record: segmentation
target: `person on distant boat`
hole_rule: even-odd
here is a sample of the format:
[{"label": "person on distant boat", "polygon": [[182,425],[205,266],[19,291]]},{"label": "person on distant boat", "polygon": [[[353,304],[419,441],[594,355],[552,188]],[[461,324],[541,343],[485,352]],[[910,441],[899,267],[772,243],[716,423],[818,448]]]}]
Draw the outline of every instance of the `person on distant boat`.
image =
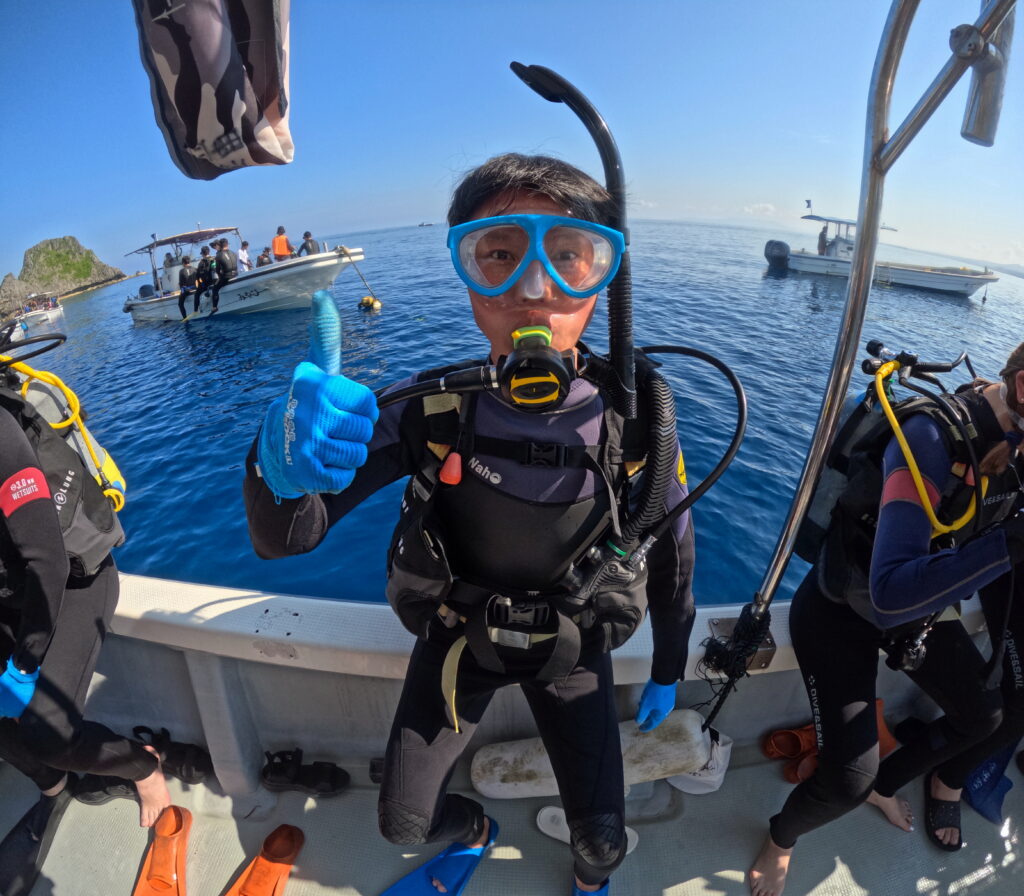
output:
[{"label": "person on distant boat", "polygon": [[[140,824],[150,827],[171,800],[156,752],[83,717],[89,684],[119,597],[118,571],[99,530],[95,530],[93,565],[85,567],[83,557],[69,559],[44,467],[25,431],[39,418],[26,415],[26,402],[21,396],[19,378],[8,368],[0,370],[0,571],[0,757],[30,779],[40,791],[39,800],[0,842],[0,891],[7,896],[28,896],[54,831],[75,790],[76,772],[115,776],[133,782],[140,801]],[[76,517],[76,531],[87,531],[86,521]],[[79,474],[89,475],[83,464],[78,465]]]},{"label": "person on distant boat", "polygon": [[[912,810],[896,791],[924,774],[926,836],[942,850],[961,848],[959,800],[966,778],[977,765],[1024,735],[1024,696],[1016,634],[1024,630],[1024,494],[1021,483],[1024,472],[1024,342],[1011,353],[998,382],[979,380],[961,387],[951,399],[973,427],[973,446],[986,496],[980,515],[975,512],[975,481],[966,446],[948,418],[926,399],[916,399],[899,423],[931,506],[924,505],[907,456],[885,421],[871,445],[849,453],[850,481],[834,507],[819,558],[796,591],[789,614],[790,634],[811,703],[818,753],[817,769],[790,794],[780,813],[771,818],[768,835],[748,876],[753,896],[777,896],[783,890],[792,851],[799,837],[839,817],[866,800],[902,830],[912,830]],[[887,665],[904,671],[946,714],[917,731],[901,734],[903,745],[880,762],[875,706],[878,651],[888,654]],[[952,607],[978,592],[992,642],[1002,644],[1002,689],[990,685],[993,674]],[[832,452],[847,451],[840,438]]]},{"label": "person on distant boat", "polygon": [[264,249],[257,258],[256,265],[258,267],[266,266],[273,263],[270,246],[264,248]]},{"label": "person on distant boat", "polygon": [[286,234],[285,228],[279,225],[275,236],[272,241],[272,248],[274,260],[279,262],[294,257],[295,251]]},{"label": "person on distant boat", "polygon": [[182,259],[182,267],[179,272],[178,283],[180,293],[178,303],[179,309],[182,319],[186,318],[185,304],[186,300],[190,295],[194,296],[193,307],[193,314],[199,310],[199,295],[197,289],[197,273],[196,268],[192,266],[190,256],[186,255]]},{"label": "person on distant boat", "polygon": [[248,241],[242,241],[237,257],[239,270],[243,272],[248,271],[253,269],[253,265],[249,255],[248,249],[249,245]]},{"label": "person on distant boat", "polygon": [[[691,585],[695,542],[689,513],[683,514],[653,546],[637,576],[595,585],[596,596],[580,596],[568,571],[573,560],[621,526],[639,485],[638,470],[649,449],[648,429],[614,412],[604,385],[610,362],[581,354],[579,341],[624,251],[623,235],[607,226],[616,205],[605,188],[577,168],[552,158],[511,154],[495,157],[467,175],[455,192],[448,214],[453,264],[468,288],[470,306],[494,362],[511,354],[520,338],[564,372],[556,400],[539,410],[493,392],[405,399],[378,411],[373,391],[341,375],[337,311],[328,294],[315,294],[312,360],[297,366],[289,391],[271,405],[247,459],[244,492],[250,535],[258,556],[270,558],[303,553],[321,544],[330,526],[374,492],[401,477],[411,476],[389,554],[388,598],[404,626],[417,636],[386,752],[378,812],[381,833],[395,845],[458,842],[403,881],[403,893],[460,892],[474,865],[498,835],[498,826],[475,800],[446,792],[451,773],[497,689],[519,683],[550,753],[571,835],[573,893],[609,894],[609,877],[625,858],[624,777],[610,651],[632,636],[650,604],[654,657],[636,716],[642,730],[653,730],[674,709],[677,685],[684,673],[694,614]],[[675,506],[686,493],[682,456],[674,439],[666,452],[665,504]],[[646,407],[654,390],[669,387],[650,367],[637,367],[637,387]],[[426,371],[392,388],[435,379],[439,371]]]},{"label": "person on distant boat", "polygon": [[310,230],[303,233],[304,241],[297,251],[297,256],[301,256],[304,252],[307,256],[320,253],[320,249],[315,239],[313,239]]},{"label": "person on distant boat", "polygon": [[818,238],[817,250],[819,255],[825,255],[828,247],[827,224],[824,224],[820,232]]},{"label": "person on distant boat", "polygon": [[215,284],[217,279],[215,258],[211,256],[210,246],[205,245],[200,248],[200,259],[196,267],[197,276],[196,299],[197,306],[203,294]]},{"label": "person on distant boat", "polygon": [[219,306],[219,297],[221,288],[237,275],[238,260],[234,252],[230,249],[229,242],[225,237],[219,240],[219,246],[216,258],[216,269],[217,279],[212,292],[212,313],[216,313]]}]

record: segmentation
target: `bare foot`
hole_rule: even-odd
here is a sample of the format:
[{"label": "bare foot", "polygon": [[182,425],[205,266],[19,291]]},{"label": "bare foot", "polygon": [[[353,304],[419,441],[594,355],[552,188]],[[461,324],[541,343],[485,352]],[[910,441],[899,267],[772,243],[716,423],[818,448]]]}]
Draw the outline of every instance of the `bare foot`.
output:
[{"label": "bare foot", "polygon": [[[140,827],[151,827],[164,809],[171,804],[171,799],[162,770],[159,764],[159,756],[157,769],[144,779],[134,782],[140,801]],[[148,745],[144,745],[145,749],[157,756],[156,750]]]},{"label": "bare foot", "polygon": [[[484,824],[480,838],[471,844],[467,844],[468,848],[479,848],[484,846],[488,841],[490,826],[490,820],[486,815],[484,818]],[[435,889],[442,894],[449,892],[442,882],[434,877],[431,882]]]},{"label": "bare foot", "polygon": [[583,884],[577,876],[575,879],[575,885],[578,890],[582,892],[595,892],[603,888],[608,882],[607,878],[603,883],[596,885]]},{"label": "bare foot", "polygon": [[786,880],[790,859],[792,855],[792,848],[785,849],[776,845],[770,835],[767,836],[761,851],[748,873],[752,896],[781,896]]},{"label": "bare foot", "polygon": [[[936,799],[959,802],[963,789],[951,789],[942,782],[937,773],[932,772],[930,780],[931,796]],[[951,846],[958,846],[960,838],[960,831],[956,828],[937,828],[935,834],[940,841]]]},{"label": "bare foot", "polygon": [[892,824],[908,832],[913,831],[913,813],[908,801],[897,796],[883,797],[873,790],[867,798],[866,802],[878,808]]}]

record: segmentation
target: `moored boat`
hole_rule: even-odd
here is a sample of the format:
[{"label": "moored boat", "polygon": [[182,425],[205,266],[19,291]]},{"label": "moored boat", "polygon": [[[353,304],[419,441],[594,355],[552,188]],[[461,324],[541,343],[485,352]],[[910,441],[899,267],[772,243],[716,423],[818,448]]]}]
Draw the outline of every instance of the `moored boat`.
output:
[{"label": "moored boat", "polygon": [[[220,288],[217,316],[308,308],[312,292],[329,287],[345,267],[364,259],[363,249],[338,247],[241,272]],[[213,239],[228,234],[240,237],[237,228],[209,228],[158,239],[128,254],[148,254],[152,265],[152,282],[141,286],[138,294],[125,300],[123,310],[131,314],[133,321],[179,321],[182,317],[178,304],[178,275],[182,267],[182,258],[189,253],[197,261],[199,248]],[[186,313],[190,320],[213,315],[211,290],[207,289],[200,296],[199,310],[193,313],[191,296],[186,303]],[[163,265],[158,266],[155,252],[168,248]]]},{"label": "moored boat", "polygon": [[[766,243],[764,253],[772,272],[794,271],[845,278],[849,278],[855,242],[856,221],[809,214],[801,219],[824,223],[816,253],[803,249],[792,251],[786,242],[772,239]],[[876,260],[874,268],[874,282],[887,286],[908,286],[919,289],[970,296],[982,287],[998,281],[998,276],[987,269],[979,270],[964,266],[950,266],[942,267]],[[896,230],[883,224],[880,229]]]}]

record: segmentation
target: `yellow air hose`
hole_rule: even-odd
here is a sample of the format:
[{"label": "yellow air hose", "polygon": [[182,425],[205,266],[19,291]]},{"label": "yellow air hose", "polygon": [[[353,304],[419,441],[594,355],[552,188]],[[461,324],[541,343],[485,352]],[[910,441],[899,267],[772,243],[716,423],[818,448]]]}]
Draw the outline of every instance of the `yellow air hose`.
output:
[{"label": "yellow air hose", "polygon": [[[892,428],[903,454],[923,508],[932,526],[932,538],[960,529],[972,519],[976,512],[976,495],[972,497],[971,502],[966,512],[957,520],[950,525],[945,525],[938,520],[931,505],[921,473],[886,394],[885,380],[902,366],[896,361],[890,361],[883,364],[875,374],[875,388],[883,410]],[[988,476],[983,476],[981,480],[982,494],[986,494],[988,486]]]},{"label": "yellow air hose", "polygon": [[0,361],[9,362],[9,366],[25,376],[20,389],[22,397],[26,399],[31,380],[35,379],[52,386],[61,391],[67,402],[69,416],[65,420],[50,424],[53,429],[60,430],[75,425],[83,436],[82,440],[89,454],[97,473],[95,477],[104,494],[111,502],[116,513],[124,507],[125,499],[123,490],[113,486],[113,481],[124,483],[124,479],[109,453],[105,452],[102,461],[93,447],[93,440],[81,418],[81,409],[78,397],[57,375],[47,371],[36,370],[21,362],[14,361],[7,356],[0,356]]}]

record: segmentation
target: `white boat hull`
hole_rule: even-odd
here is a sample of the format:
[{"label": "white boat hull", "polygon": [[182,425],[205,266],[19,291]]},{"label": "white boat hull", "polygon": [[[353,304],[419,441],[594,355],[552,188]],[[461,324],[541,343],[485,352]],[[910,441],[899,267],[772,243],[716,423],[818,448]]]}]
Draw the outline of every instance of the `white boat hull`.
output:
[{"label": "white boat hull", "polygon": [[54,322],[63,318],[63,309],[59,306],[55,308],[42,309],[21,314],[17,319],[25,322],[27,326],[31,326],[46,323]]},{"label": "white boat hull", "polygon": [[[875,263],[874,282],[884,285],[896,285],[969,296],[985,285],[998,281],[998,276],[990,272],[936,268],[879,261]],[[843,258],[813,254],[800,250],[789,255],[788,266],[790,270],[822,275],[849,278],[851,262]]]},{"label": "white boat hull", "polygon": [[[330,286],[344,267],[365,258],[361,249],[349,249],[346,253],[336,250],[298,258],[255,269],[241,274],[221,288],[217,316],[234,315],[309,308],[312,293]],[[178,305],[178,292],[143,300],[127,300],[124,310],[131,314],[133,321],[142,322],[178,321],[182,319]],[[185,310],[189,320],[211,317],[212,313],[212,298],[209,289],[201,295],[199,312],[193,313],[193,296],[186,298]]]}]

